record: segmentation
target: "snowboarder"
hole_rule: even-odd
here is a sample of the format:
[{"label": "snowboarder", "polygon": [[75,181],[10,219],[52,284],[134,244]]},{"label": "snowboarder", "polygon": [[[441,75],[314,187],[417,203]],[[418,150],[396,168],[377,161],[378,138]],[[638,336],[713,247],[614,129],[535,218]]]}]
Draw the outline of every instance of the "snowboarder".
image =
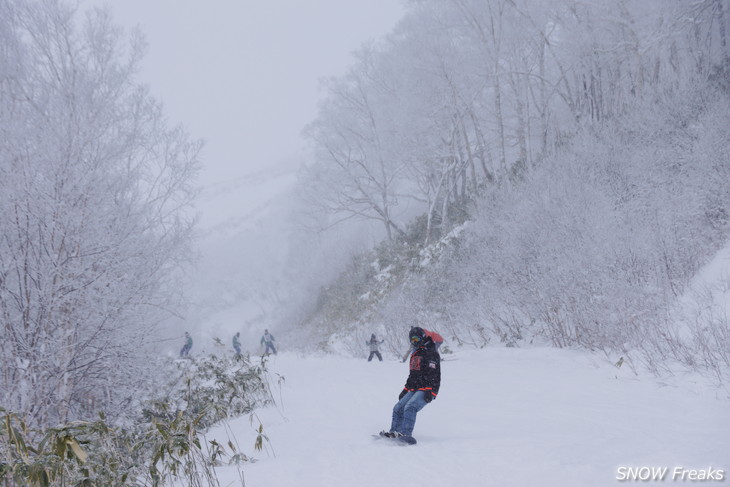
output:
[{"label": "snowboarder", "polygon": [[[432,341],[434,342],[437,353],[444,340],[442,336],[436,332],[423,329],[423,330],[427,336],[431,337]],[[409,356],[415,351],[415,347],[411,346],[404,356],[401,362],[406,362]]]},{"label": "snowboarder", "polygon": [[232,343],[233,347],[236,353],[236,355],[240,355],[241,353],[240,332],[238,332],[233,336]]},{"label": "snowboarder", "polygon": [[277,352],[273,344],[275,340],[273,336],[269,332],[266,328],[264,334],[262,337],[260,343],[266,347],[264,354],[268,354],[269,349],[271,349],[275,356]]},{"label": "snowboarder", "polygon": [[377,356],[380,362],[384,361],[383,360],[382,356],[379,351],[378,346],[383,343],[383,340],[378,341],[375,334],[372,334],[370,340],[365,343],[370,346],[370,354],[368,358],[368,362],[372,361],[373,356]]},{"label": "snowboarder", "polygon": [[433,339],[421,327],[413,327],[409,332],[409,341],[415,350],[410,359],[410,372],[403,390],[399,395],[399,399],[393,409],[391,426],[389,431],[381,431],[380,436],[397,439],[409,443],[415,443],[412,434],[415,425],[417,413],[424,407],[437,397],[440,386],[440,358]]},{"label": "snowboarder", "polygon": [[187,331],[186,333],[185,331],[185,342],[180,352],[180,357],[183,358],[187,358],[189,355],[190,349],[192,348],[193,342],[192,338]]}]

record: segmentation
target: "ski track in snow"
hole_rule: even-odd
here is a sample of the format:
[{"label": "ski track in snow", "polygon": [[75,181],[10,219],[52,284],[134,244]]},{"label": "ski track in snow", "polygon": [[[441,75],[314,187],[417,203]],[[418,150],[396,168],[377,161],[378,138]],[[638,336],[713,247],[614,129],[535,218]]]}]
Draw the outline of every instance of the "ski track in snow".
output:
[{"label": "ski track in snow", "polygon": [[[414,432],[419,445],[401,446],[373,439],[371,435],[389,427],[391,410],[408,374],[408,365],[392,359],[381,362],[332,357],[301,357],[285,353],[271,359],[269,366],[277,406],[257,411],[269,440],[266,451],[254,452],[253,445],[256,435],[248,417],[237,419],[228,424],[241,450],[259,461],[241,466],[247,487],[332,487],[485,486],[612,486],[638,482],[618,482],[618,467],[665,467],[672,468],[723,469],[727,480],[730,463],[728,432],[730,428],[730,401],[726,393],[693,374],[661,382],[649,375],[637,377],[625,364],[620,370],[599,356],[588,353],[545,348],[527,349],[498,348],[458,353],[458,359],[442,362],[442,387],[438,399],[420,411]],[[219,467],[221,486],[241,486],[237,467]],[[222,427],[208,432],[206,439],[229,440]],[[280,388],[276,383],[277,373],[285,378]],[[717,481],[698,482],[710,486]]]}]

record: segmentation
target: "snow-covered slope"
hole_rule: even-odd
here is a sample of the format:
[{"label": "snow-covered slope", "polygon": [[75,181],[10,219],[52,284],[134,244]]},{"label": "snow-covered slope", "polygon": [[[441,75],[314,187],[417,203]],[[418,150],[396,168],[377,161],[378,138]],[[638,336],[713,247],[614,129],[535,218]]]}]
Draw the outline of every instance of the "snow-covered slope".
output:
[{"label": "snow-covered slope", "polygon": [[715,320],[726,323],[730,320],[730,244],[717,253],[714,258],[701,268],[677,303],[678,314],[674,317],[676,322],[691,326],[696,325],[701,327],[706,326]]},{"label": "snow-covered slope", "polygon": [[[381,362],[332,357],[305,358],[285,353],[271,359],[270,370],[286,379],[273,387],[279,406],[257,412],[269,439],[268,452],[258,452],[259,462],[243,466],[246,486],[350,487],[423,486],[620,486],[619,477],[628,475],[628,467],[668,468],[664,478],[670,482],[676,468],[719,471],[727,478],[730,471],[727,433],[730,429],[730,410],[727,394],[693,375],[658,382],[650,376],[638,377],[625,366],[620,368],[593,354],[565,350],[496,348],[460,353],[455,359],[443,361],[440,398],[420,412],[414,433],[419,442],[416,446],[398,446],[371,438],[372,434],[389,427],[391,410],[407,376],[407,365],[393,359]],[[247,418],[240,418],[229,425],[241,449],[253,454],[254,428]],[[221,485],[241,485],[237,467],[220,467]],[[222,428],[210,432],[207,438],[226,442],[229,434]]]},{"label": "snow-covered slope", "polygon": [[277,300],[286,295],[282,282],[289,250],[291,226],[290,215],[292,196],[296,182],[297,164],[290,160],[252,174],[204,188],[199,204],[200,220],[198,227],[200,259],[188,292],[192,302],[184,324],[176,324],[170,335],[180,336],[184,328],[190,331],[195,341],[193,353],[212,353],[213,337],[219,337],[229,344],[231,336],[240,331],[245,344],[257,343],[264,328],[270,326],[268,314],[278,306]]}]

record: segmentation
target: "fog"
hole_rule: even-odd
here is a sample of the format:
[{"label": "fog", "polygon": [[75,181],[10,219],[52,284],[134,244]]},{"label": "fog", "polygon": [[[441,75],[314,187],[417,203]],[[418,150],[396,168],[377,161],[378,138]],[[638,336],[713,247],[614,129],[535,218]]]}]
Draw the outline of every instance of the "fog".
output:
[{"label": "fog", "polygon": [[273,308],[288,295],[285,266],[292,258],[290,249],[293,241],[300,241],[296,222],[290,219],[293,192],[299,166],[309,153],[300,133],[316,116],[322,78],[340,75],[352,61],[352,51],[389,33],[404,12],[403,2],[390,0],[362,0],[343,2],[336,0],[258,2],[229,0],[210,3],[177,0],[108,2],[85,0],[86,7],[110,5],[114,22],[128,31],[139,29],[149,44],[138,77],[162,103],[171,124],[182,124],[192,137],[205,140],[200,177],[201,192],[196,204],[199,215],[199,260],[190,291],[190,308],[179,312],[181,319],[171,321],[166,330],[170,351],[175,351],[184,328],[193,331],[199,353],[211,345],[213,336],[226,337],[242,330],[245,343],[254,341],[264,326],[271,326]]}]

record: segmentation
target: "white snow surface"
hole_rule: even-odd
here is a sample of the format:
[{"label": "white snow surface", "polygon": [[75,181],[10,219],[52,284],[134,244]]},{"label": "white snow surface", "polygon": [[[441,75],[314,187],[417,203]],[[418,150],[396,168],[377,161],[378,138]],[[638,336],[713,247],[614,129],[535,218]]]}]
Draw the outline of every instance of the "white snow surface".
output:
[{"label": "white snow surface", "polygon": [[[442,365],[442,385],[438,398],[419,413],[413,435],[419,440],[416,446],[400,446],[387,440],[375,440],[372,435],[389,428],[392,408],[408,374],[408,365],[394,359],[381,362],[339,357],[304,357],[282,352],[268,363],[277,406],[257,411],[253,426],[248,417],[236,419],[227,426],[209,431],[206,440],[235,441],[242,451],[257,458],[258,462],[217,468],[222,486],[241,486],[239,467],[248,487],[297,487],[520,486],[613,486],[627,483],[618,480],[621,467],[668,468],[664,483],[674,483],[672,475],[675,468],[722,471],[726,480],[730,469],[730,402],[727,391],[692,373],[659,380],[649,374],[635,374],[626,364],[618,369],[605,357],[585,352],[547,348],[491,348],[448,355]],[[263,452],[255,452],[253,446],[259,418],[269,439]],[[699,484],[717,484],[712,479]]]}]

